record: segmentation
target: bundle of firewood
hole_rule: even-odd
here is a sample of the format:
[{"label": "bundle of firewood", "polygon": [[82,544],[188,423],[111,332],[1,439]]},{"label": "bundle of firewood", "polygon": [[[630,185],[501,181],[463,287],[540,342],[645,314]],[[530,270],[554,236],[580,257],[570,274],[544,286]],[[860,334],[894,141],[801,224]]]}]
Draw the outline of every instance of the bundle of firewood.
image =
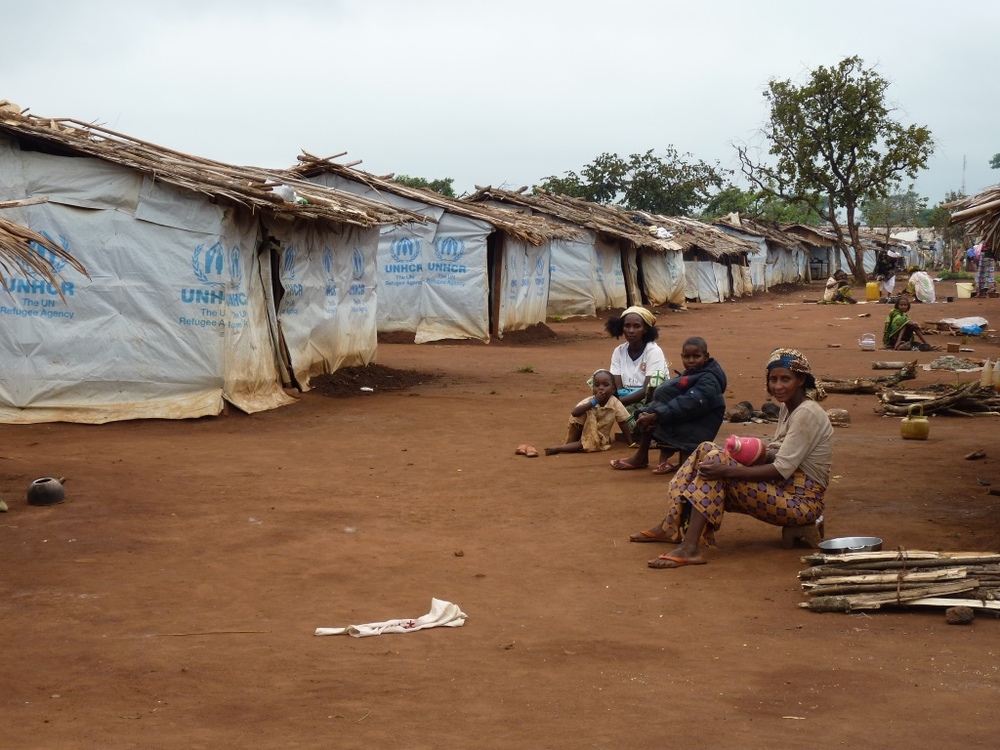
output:
[{"label": "bundle of firewood", "polygon": [[972,382],[957,386],[939,384],[923,389],[910,391],[884,388],[879,392],[880,408],[875,410],[888,415],[906,416],[914,406],[919,406],[925,416],[932,414],[948,414],[956,416],[969,416],[1000,415],[1000,394],[992,387],[983,387],[977,382]]},{"label": "bundle of firewood", "polygon": [[801,559],[811,566],[799,572],[798,576],[809,600],[799,606],[818,612],[847,612],[878,609],[884,606],[910,606],[965,607],[988,610],[1000,610],[1000,554],[977,552],[938,552],[900,549],[893,551],[835,554],[815,553]]}]

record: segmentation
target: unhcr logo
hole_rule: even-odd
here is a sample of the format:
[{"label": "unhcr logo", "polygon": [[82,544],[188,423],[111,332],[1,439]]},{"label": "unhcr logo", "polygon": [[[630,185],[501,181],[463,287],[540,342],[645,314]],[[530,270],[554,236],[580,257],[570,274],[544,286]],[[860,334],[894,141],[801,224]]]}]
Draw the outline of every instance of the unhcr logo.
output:
[{"label": "unhcr logo", "polygon": [[393,240],[390,244],[389,253],[394,262],[383,267],[386,273],[418,273],[422,271],[422,264],[417,262],[421,254],[420,240],[408,237]]},{"label": "unhcr logo", "polygon": [[247,295],[241,291],[243,283],[243,264],[238,246],[233,246],[227,254],[221,243],[217,242],[206,250],[204,244],[199,244],[192,253],[191,263],[194,277],[207,289],[187,288],[181,290],[181,301],[188,304],[210,305],[225,304],[231,306],[243,306],[247,304]]},{"label": "unhcr logo", "polygon": [[282,264],[282,278],[285,280],[294,280],[296,277],[296,264],[298,251],[296,245],[290,245],[283,251]]},{"label": "unhcr logo", "polygon": [[364,282],[364,273],[365,269],[364,256],[359,248],[354,247],[351,260],[352,264],[352,274],[353,282],[349,290],[350,296],[363,296],[366,292],[366,285]]},{"label": "unhcr logo", "polygon": [[428,271],[440,271],[450,273],[466,273],[467,267],[460,262],[466,251],[464,240],[457,239],[453,237],[444,237],[434,240],[434,252],[437,262],[428,263]]},{"label": "unhcr logo", "polygon": [[327,283],[326,284],[325,295],[328,297],[337,297],[337,283],[334,262],[334,256],[332,248],[327,245],[324,249],[322,260]]},{"label": "unhcr logo", "polygon": [[[60,291],[67,297],[74,295],[74,286],[72,282],[62,281],[57,287],[41,276],[22,260],[18,258],[16,262],[22,277],[5,277],[7,289],[11,294],[34,294],[59,295]],[[67,262],[36,243],[31,241],[30,247],[45,263],[49,265],[55,275],[59,275],[67,267]],[[70,252],[70,243],[65,236],[59,235],[58,243],[65,251]],[[52,236],[43,230],[40,234],[54,244],[56,243]]]}]

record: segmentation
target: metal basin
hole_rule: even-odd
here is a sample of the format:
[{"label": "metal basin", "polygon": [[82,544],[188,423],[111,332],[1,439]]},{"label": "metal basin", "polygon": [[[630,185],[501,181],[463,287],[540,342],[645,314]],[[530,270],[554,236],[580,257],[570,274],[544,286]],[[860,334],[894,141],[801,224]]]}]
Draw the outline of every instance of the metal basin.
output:
[{"label": "metal basin", "polygon": [[859,552],[878,551],[882,550],[883,539],[877,537],[863,536],[856,536],[854,537],[842,537],[826,540],[819,543],[819,549],[824,552],[834,554],[850,552]]}]

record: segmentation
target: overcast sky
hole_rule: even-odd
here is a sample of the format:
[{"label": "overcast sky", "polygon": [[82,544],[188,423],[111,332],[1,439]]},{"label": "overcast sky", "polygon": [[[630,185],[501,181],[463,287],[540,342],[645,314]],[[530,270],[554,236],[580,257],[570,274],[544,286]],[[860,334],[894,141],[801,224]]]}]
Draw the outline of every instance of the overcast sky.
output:
[{"label": "overcast sky", "polygon": [[542,0],[481,3],[473,0],[345,0],[153,2],[24,3],[0,0],[5,32],[0,51],[0,95],[39,116],[76,118],[191,154],[231,163],[288,167],[302,150],[322,157],[344,152],[368,171],[454,179],[458,193],[482,184],[515,188],[581,168],[602,153],[662,152],[668,146],[726,168],[738,169],[733,142],[756,144],[768,111],[762,93],[771,78],[804,83],[810,70],[857,54],[891,83],[888,94],[900,123],[928,126],[938,147],[915,187],[933,206],[951,189],[973,194],[1000,181],[988,162],[1000,149],[1000,83],[997,41],[1000,4],[992,0],[941,3],[928,0],[844,0],[834,3],[728,0]]}]

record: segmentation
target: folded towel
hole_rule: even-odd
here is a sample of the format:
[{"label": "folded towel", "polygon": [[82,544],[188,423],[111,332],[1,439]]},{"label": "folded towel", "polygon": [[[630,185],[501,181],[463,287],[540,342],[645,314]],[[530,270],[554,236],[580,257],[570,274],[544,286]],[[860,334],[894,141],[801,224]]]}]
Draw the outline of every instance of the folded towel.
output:
[{"label": "folded towel", "polygon": [[433,598],[430,612],[415,619],[397,619],[360,625],[350,625],[346,627],[324,628],[317,628],[313,634],[317,636],[346,634],[355,637],[363,637],[379,635],[385,633],[404,633],[434,627],[458,627],[464,625],[467,616],[456,604]]}]

